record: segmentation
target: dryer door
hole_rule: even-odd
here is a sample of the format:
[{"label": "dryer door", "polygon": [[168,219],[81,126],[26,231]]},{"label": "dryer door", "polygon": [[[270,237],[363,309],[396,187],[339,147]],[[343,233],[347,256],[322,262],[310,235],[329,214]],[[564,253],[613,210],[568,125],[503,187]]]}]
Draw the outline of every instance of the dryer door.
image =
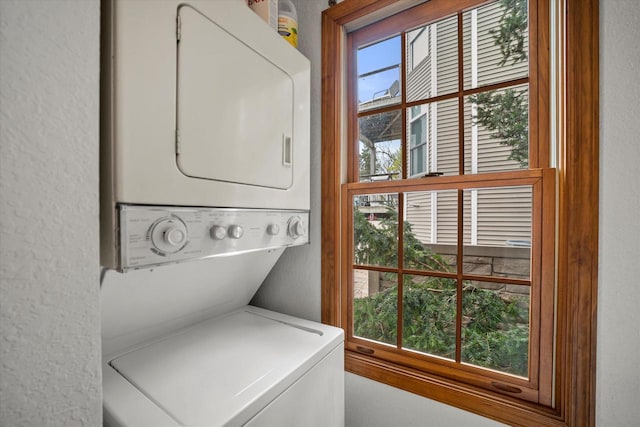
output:
[{"label": "dryer door", "polygon": [[[190,6],[182,6],[179,10],[180,28],[178,47],[177,122],[178,131],[176,149],[178,167],[185,175],[196,178],[280,189],[290,189],[293,179],[293,80],[287,72],[277,66],[261,53],[252,49],[225,29],[224,24],[216,22],[214,17],[206,16]],[[241,31],[252,31],[249,26]]]}]

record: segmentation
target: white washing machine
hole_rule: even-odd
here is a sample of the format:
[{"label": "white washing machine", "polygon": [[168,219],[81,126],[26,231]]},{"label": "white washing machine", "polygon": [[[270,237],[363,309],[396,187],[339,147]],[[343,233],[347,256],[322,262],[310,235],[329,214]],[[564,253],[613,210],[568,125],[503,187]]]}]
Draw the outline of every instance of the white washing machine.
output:
[{"label": "white washing machine", "polygon": [[203,322],[106,359],[103,367],[104,409],[104,425],[121,427],[180,426],[262,426],[266,427],[301,426],[327,427],[344,425],[343,404],[343,350],[341,333],[336,329],[247,305],[233,312]]},{"label": "white washing machine", "polygon": [[[122,214],[122,241],[127,243],[127,263],[141,262],[158,256],[151,236],[166,218],[186,225],[190,249],[186,252],[196,252],[204,247],[214,256],[207,259],[129,271],[124,274],[105,269],[101,288],[103,329],[103,401],[105,425],[111,427],[216,426],[297,426],[340,427],[344,424],[343,333],[341,329],[247,305],[256,290],[287,246],[306,241],[306,234],[295,239],[285,229],[295,217],[302,223],[306,222],[308,213],[300,212],[292,217],[290,212],[200,208],[125,207]],[[197,239],[198,235],[210,231],[213,223],[229,232],[240,229],[241,238]]]}]

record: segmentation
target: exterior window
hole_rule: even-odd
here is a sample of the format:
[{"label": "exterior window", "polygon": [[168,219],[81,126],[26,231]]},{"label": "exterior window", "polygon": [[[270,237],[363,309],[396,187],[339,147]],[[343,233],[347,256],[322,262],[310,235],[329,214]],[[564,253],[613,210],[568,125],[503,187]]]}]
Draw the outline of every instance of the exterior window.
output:
[{"label": "exterior window", "polygon": [[[593,320],[597,257],[597,219],[582,213],[597,211],[597,179],[589,165],[597,161],[597,59],[597,35],[589,26],[597,20],[597,7],[564,9],[564,1],[512,0],[432,0],[398,12],[405,1],[346,0],[323,13],[323,321],[345,328],[345,367],[349,371],[511,424],[560,426],[593,424]],[[557,87],[550,90],[550,6],[557,8],[559,30],[556,48],[568,58]],[[550,108],[552,91],[572,108],[553,113],[558,123],[557,148],[551,149]],[[589,39],[596,47],[582,43],[566,48],[567,40]],[[558,169],[550,160],[558,158]]]},{"label": "exterior window", "polygon": [[[553,282],[543,283],[540,271],[553,268],[553,256],[542,256],[545,211],[553,209],[554,188],[544,185],[555,173],[529,154],[548,143],[541,135],[530,139],[529,117],[539,113],[529,104],[530,58],[526,0],[507,3],[498,0],[433,20],[428,14],[429,5],[415,8],[415,16],[424,10],[425,19],[415,31],[410,26],[388,29],[386,20],[349,34],[350,45],[357,52],[348,68],[356,73],[357,88],[352,93],[370,92],[371,82],[361,76],[384,73],[388,63],[395,63],[404,48],[410,60],[399,64],[399,75],[405,75],[406,91],[401,86],[397,96],[382,98],[363,96],[349,100],[351,114],[357,115],[359,125],[349,153],[359,152],[359,176],[346,184],[348,214],[343,220],[351,237],[343,249],[347,256],[349,292],[343,302],[348,308],[347,349],[387,361],[394,361],[439,375],[468,378],[470,383],[537,402],[550,402],[551,389],[540,387],[538,377],[553,375],[549,368],[553,333],[540,330],[540,315],[553,316],[553,306],[541,297],[553,293]],[[434,33],[435,54],[428,57],[428,34]],[[441,82],[456,82],[434,97]],[[517,12],[520,26],[504,24]],[[397,182],[390,188],[386,182],[391,179]],[[412,66],[425,60],[425,66]]]},{"label": "exterior window", "polygon": [[412,108],[412,117],[410,124],[410,176],[414,176],[427,173],[427,118],[426,111],[423,113],[420,106]]},{"label": "exterior window", "polygon": [[422,61],[426,59],[429,54],[429,32],[428,27],[423,27],[408,33],[408,37],[410,49],[410,55],[409,60],[411,69],[417,67]]}]

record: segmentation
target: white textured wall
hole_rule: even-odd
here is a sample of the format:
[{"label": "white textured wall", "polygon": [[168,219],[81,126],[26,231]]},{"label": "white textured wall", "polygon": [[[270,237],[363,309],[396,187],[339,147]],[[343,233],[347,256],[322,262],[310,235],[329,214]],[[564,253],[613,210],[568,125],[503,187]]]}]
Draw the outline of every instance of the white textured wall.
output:
[{"label": "white textured wall", "polygon": [[398,427],[495,427],[504,425],[494,421],[408,392],[352,374],[346,372],[346,427],[387,427],[391,426]]},{"label": "white textured wall", "polygon": [[640,2],[636,0],[600,0],[600,105],[601,109],[600,150],[600,186],[599,273],[597,351],[597,393],[596,416],[598,426],[632,427],[640,425],[640,289],[638,278],[640,274],[640,222],[638,216],[640,209],[640,87],[638,81],[640,74]]},{"label": "white textured wall", "polygon": [[98,261],[98,175],[99,0],[59,1],[22,1],[0,0],[0,426],[97,426],[101,424],[101,396]]}]

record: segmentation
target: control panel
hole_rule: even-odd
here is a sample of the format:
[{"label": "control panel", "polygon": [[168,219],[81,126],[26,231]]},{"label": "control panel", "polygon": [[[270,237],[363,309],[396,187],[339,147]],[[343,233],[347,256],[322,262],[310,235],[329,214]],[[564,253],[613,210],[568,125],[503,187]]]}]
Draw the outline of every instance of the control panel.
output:
[{"label": "control panel", "polygon": [[259,250],[301,245],[309,242],[309,211],[215,208],[184,208],[129,205],[120,205],[119,210],[121,257],[121,265],[123,270],[149,267],[162,264]]}]

